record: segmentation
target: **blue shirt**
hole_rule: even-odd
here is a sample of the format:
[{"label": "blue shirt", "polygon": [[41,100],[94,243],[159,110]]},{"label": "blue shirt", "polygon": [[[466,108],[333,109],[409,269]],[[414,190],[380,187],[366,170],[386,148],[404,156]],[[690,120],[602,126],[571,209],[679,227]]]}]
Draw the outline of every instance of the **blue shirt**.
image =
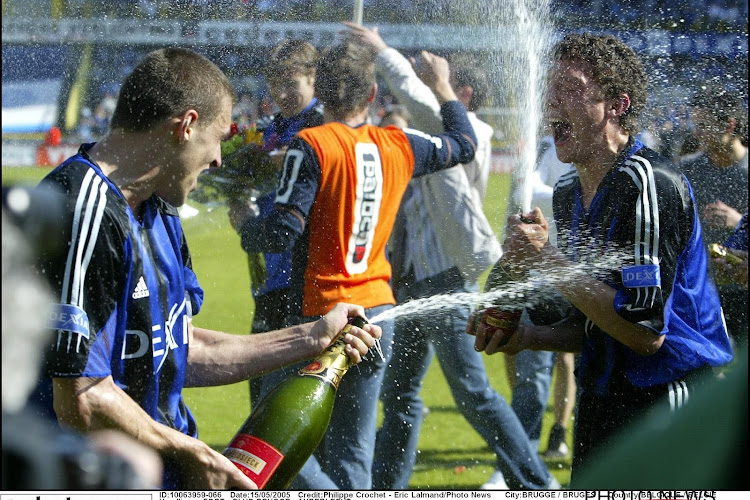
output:
[{"label": "blue shirt", "polygon": [[686,178],[671,165],[639,142],[632,139],[602,181],[587,212],[582,202],[580,180],[576,170],[565,174],[556,183],[553,204],[560,248],[573,262],[589,261],[597,271],[596,263],[608,258],[617,262],[599,270],[599,278],[616,290],[614,309],[623,318],[665,337],[663,345],[652,357],[639,355],[615,339],[584,317],[585,335],[578,375],[582,388],[600,395],[607,394],[621,383],[644,387],[675,381],[704,366],[719,366],[732,360],[732,353],[716,288],[708,276],[708,262],[692,190]]},{"label": "blue shirt", "polygon": [[[273,117],[270,123],[263,131],[264,150],[269,151],[289,145],[296,134],[304,128],[321,125],[323,121],[323,115],[322,106],[316,97],[304,110],[294,117],[286,118],[279,114]],[[276,290],[285,289],[290,286],[292,259],[291,250],[277,253],[264,253],[267,276],[265,282],[259,287],[255,284],[251,284],[254,297]],[[259,218],[265,218],[273,212],[276,193],[274,189],[256,199],[259,209]]]},{"label": "blue shirt", "polygon": [[[189,347],[187,326],[191,316],[199,311],[203,300],[203,292],[193,271],[189,252],[176,209],[154,195],[145,202],[141,219],[137,219],[119,190],[86,155],[90,145],[84,145],[77,154],[52,171],[40,184],[40,188],[54,187],[67,194],[68,206],[73,215],[73,223],[60,237],[70,242],[67,254],[41,264],[41,270],[59,298],[49,324],[53,334],[53,342],[47,355],[46,372],[35,398],[51,410],[51,377],[112,377],[115,383],[135,401],[155,420],[192,437],[197,437],[197,425],[182,397]],[[179,471],[166,459],[164,486],[171,489],[179,486]]]}]

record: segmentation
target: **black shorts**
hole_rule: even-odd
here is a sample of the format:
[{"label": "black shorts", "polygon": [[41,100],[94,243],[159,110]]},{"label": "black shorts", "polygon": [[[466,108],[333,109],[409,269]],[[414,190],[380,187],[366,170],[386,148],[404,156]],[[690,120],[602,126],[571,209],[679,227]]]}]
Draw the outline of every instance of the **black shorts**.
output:
[{"label": "black shorts", "polygon": [[575,422],[573,459],[571,473],[571,487],[575,488],[575,481],[577,477],[597,455],[599,451],[611,449],[621,432],[632,432],[632,427],[641,419],[659,413],[669,411],[673,412],[688,404],[691,395],[702,385],[713,377],[713,371],[709,366],[695,371],[682,379],[665,384],[642,388],[623,382],[617,385],[617,389],[612,389],[608,395],[603,396],[587,393],[583,389],[579,397]]}]

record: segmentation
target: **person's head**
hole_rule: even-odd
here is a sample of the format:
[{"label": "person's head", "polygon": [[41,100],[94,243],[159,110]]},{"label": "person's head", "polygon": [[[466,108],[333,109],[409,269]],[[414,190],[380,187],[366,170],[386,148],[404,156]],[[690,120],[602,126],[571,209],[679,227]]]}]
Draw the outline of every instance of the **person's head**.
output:
[{"label": "person's head", "polygon": [[489,82],[486,75],[486,67],[476,58],[468,54],[457,54],[450,58],[451,76],[451,85],[459,98],[469,111],[477,111],[481,106],[485,105],[489,96]]},{"label": "person's head", "polygon": [[315,87],[315,93],[325,106],[326,113],[337,119],[342,119],[350,117],[366,109],[368,105],[374,98],[377,90],[374,57],[371,51],[359,44],[351,42],[347,42],[325,49],[318,63]]},{"label": "person's head", "polygon": [[564,162],[585,162],[590,153],[605,145],[612,134],[624,134],[629,137],[637,133],[638,119],[646,104],[648,80],[641,61],[634,51],[617,38],[607,35],[571,34],[566,36],[553,47],[551,54],[551,64],[548,76],[547,111],[560,160]]},{"label": "person's head", "polygon": [[738,141],[747,148],[747,108],[738,94],[730,91],[725,87],[714,82],[710,82],[700,86],[691,102],[691,106],[695,128],[695,135],[701,146],[707,150],[712,150],[729,147],[734,141]]},{"label": "person's head", "polygon": [[268,84],[271,95],[284,117],[291,117],[297,115],[307,107],[314,98],[314,86],[318,53],[317,49],[309,43],[302,40],[286,39],[273,49],[264,67],[264,75]]},{"label": "person's head", "polygon": [[408,127],[411,119],[411,115],[405,107],[401,106],[392,106],[390,110],[385,113],[382,118],[379,125],[382,127],[393,125],[402,129]]},{"label": "person's head", "polygon": [[154,192],[172,205],[183,205],[189,192],[195,189],[198,175],[211,166],[221,164],[220,141],[228,133],[231,122],[231,111],[236,99],[234,88],[221,70],[207,58],[187,49],[173,47],[150,52],[124,80],[110,125],[110,131],[125,134],[148,134],[153,144],[143,145],[143,149],[154,148],[153,160],[159,166],[159,173],[154,182]]},{"label": "person's head", "polygon": [[225,110],[227,101],[234,105],[236,96],[233,86],[221,70],[207,58],[189,49],[171,47],[151,52],[136,66],[123,82],[110,124],[111,129],[123,129],[127,132],[142,132],[147,131],[191,109],[195,110],[203,123],[211,123]]}]

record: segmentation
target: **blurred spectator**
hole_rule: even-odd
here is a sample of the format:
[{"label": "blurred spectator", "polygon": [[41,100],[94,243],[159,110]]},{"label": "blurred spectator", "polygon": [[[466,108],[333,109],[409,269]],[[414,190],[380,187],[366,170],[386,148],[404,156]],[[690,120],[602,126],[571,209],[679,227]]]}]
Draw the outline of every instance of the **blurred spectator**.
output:
[{"label": "blurred spectator", "polygon": [[[265,151],[274,152],[273,158],[278,161],[280,171],[285,151],[296,134],[302,129],[322,125],[324,121],[322,105],[314,95],[314,88],[318,51],[313,45],[302,40],[285,39],[272,50],[264,70],[270,93],[280,113],[264,116],[259,128],[263,133],[263,146]],[[248,253],[248,260],[254,304],[254,312],[251,333],[261,333],[287,326],[288,305],[292,268],[292,253],[288,250],[281,252]],[[238,233],[242,235],[240,223],[252,213],[254,219],[256,206],[260,217],[265,218],[274,211],[276,188],[268,192],[259,193],[256,200],[228,200],[230,220]],[[264,385],[264,377],[255,377],[249,381],[251,408],[256,407]],[[241,108],[251,106],[246,93],[237,105]]]},{"label": "blurred spectator", "polygon": [[408,110],[404,106],[394,105],[382,117],[379,125],[383,127],[390,125],[396,126],[400,128],[408,128],[411,120],[411,116]]},{"label": "blurred spectator", "polygon": [[[748,159],[747,136],[747,108],[738,95],[727,90],[724,86],[709,82],[700,87],[692,102],[696,136],[702,148],[701,153],[680,163],[684,172],[694,189],[697,207],[703,226],[705,244],[721,243],[728,239],[740,222],[742,216],[748,209]],[[736,284],[718,286],[729,332],[735,342],[746,343],[748,334],[747,310],[748,302],[748,289]]]},{"label": "blurred spectator", "polygon": [[82,107],[77,130],[79,141],[83,143],[94,142],[94,133],[95,123],[91,108],[87,107]]},{"label": "blurred spectator", "polygon": [[232,114],[232,121],[237,124],[239,130],[242,130],[257,122],[258,118],[258,104],[254,99],[252,95],[248,93],[243,93],[239,98],[237,103],[233,109]]},{"label": "blurred spectator", "polygon": [[116,103],[116,92],[111,86],[105,89],[104,95],[95,108],[93,115],[93,134],[96,139],[105,135],[109,127],[109,124],[115,109]]}]

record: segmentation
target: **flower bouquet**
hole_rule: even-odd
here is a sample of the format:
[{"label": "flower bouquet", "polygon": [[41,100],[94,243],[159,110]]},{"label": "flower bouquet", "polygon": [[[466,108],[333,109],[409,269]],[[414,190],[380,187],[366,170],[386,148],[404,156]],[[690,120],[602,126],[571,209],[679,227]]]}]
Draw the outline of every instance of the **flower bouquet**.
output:
[{"label": "flower bouquet", "polygon": [[255,124],[241,131],[235,123],[231,125],[229,138],[221,142],[222,167],[214,168],[202,174],[199,178],[199,184],[208,188],[226,199],[237,199],[248,200],[254,195],[272,190],[275,187],[279,162],[274,160],[274,152],[263,147],[263,133],[257,130]]}]

